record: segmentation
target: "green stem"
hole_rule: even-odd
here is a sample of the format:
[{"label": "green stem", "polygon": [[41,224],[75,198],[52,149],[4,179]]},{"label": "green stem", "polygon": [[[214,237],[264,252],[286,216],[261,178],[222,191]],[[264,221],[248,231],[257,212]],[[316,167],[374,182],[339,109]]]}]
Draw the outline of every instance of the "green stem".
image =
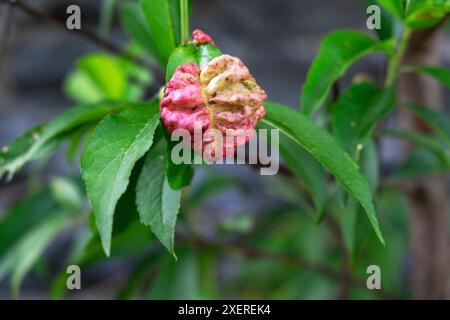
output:
[{"label": "green stem", "polygon": [[181,26],[181,40],[182,44],[186,44],[189,40],[189,15],[188,0],[180,0],[180,6]]},{"label": "green stem", "polygon": [[394,84],[397,79],[399,74],[401,61],[406,51],[412,32],[408,27],[405,27],[401,36],[399,42],[396,52],[393,55],[390,60],[387,79],[386,80],[386,86],[388,87]]}]

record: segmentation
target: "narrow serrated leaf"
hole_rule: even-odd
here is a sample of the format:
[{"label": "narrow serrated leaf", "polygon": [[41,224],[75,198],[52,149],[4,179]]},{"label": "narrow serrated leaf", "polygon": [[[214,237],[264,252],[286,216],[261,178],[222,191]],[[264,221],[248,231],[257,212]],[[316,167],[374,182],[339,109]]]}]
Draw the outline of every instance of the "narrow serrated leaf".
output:
[{"label": "narrow serrated leaf", "polygon": [[81,172],[86,185],[87,194],[96,218],[96,222],[100,235],[105,253],[109,256],[114,211],[118,200],[126,190],[131,172],[135,164],[151,147],[155,130],[159,122],[159,108],[157,100],[152,102],[133,105],[116,115],[109,115],[98,125],[81,156]]},{"label": "narrow serrated leaf", "polygon": [[334,175],[341,185],[357,199],[364,209],[380,242],[384,244],[384,240],[379,225],[374,207],[371,189],[366,179],[360,171],[357,165],[350,157],[328,133],[322,128],[318,126],[309,118],[288,107],[266,101],[265,105],[267,113],[263,121],[267,122],[280,130],[300,145],[321,163],[330,173]]},{"label": "narrow serrated leaf", "polygon": [[127,103],[110,103],[103,102],[103,103],[83,105],[69,109],[61,114],[45,125],[37,127],[29,131],[22,136],[12,142],[9,146],[1,148],[0,155],[0,179],[4,173],[8,173],[10,177],[26,163],[34,158],[53,139],[63,133],[71,130],[81,125],[91,122],[100,120],[106,115],[110,113],[119,111],[127,107]]},{"label": "narrow serrated leaf", "polygon": [[166,172],[168,160],[167,149],[167,144],[164,139],[160,139],[150,150],[145,161],[144,166],[140,175],[136,189],[136,202],[141,221],[144,224],[150,226],[152,231],[171,254],[175,257],[174,248],[174,239],[176,220],[180,205],[180,198],[181,194],[179,190],[173,190],[169,185],[167,179]]}]

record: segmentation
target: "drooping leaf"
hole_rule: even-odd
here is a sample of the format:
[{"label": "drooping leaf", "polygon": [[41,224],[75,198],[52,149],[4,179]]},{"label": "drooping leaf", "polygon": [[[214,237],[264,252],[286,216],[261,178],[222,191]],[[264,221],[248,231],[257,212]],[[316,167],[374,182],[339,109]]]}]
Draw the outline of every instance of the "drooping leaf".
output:
[{"label": "drooping leaf", "polygon": [[441,67],[431,66],[409,66],[402,69],[407,72],[412,72],[423,73],[435,78],[435,79],[439,81],[445,86],[450,89],[450,69],[445,68]]},{"label": "drooping leaf", "polygon": [[149,28],[147,24],[146,19],[141,7],[138,3],[132,2],[124,2],[121,7],[121,17],[122,23],[125,29],[138,44],[143,48],[164,68],[166,63],[166,59],[160,53],[156,44],[151,35]]},{"label": "drooping leaf", "polygon": [[90,139],[81,157],[81,173],[86,185],[87,194],[96,218],[96,222],[100,235],[105,253],[109,256],[114,210],[118,200],[126,190],[131,172],[135,164],[148,150],[152,146],[154,132],[159,122],[159,109],[157,100],[152,102],[135,104],[117,115],[109,115],[100,123]]},{"label": "drooping leaf", "polygon": [[434,110],[428,107],[413,105],[409,104],[409,105],[402,106],[412,112],[425,122],[436,131],[436,133],[443,137],[445,139],[450,142],[450,118],[443,113]]},{"label": "drooping leaf", "polygon": [[172,11],[170,6],[171,2],[170,0],[141,0],[140,2],[144,13],[153,39],[159,51],[166,61],[169,57],[176,46],[175,31],[175,25],[172,16]]},{"label": "drooping leaf", "polygon": [[141,222],[146,225],[150,226],[152,231],[171,254],[175,256],[174,249],[174,238],[176,221],[180,205],[180,198],[181,194],[179,190],[173,190],[169,185],[166,174],[168,160],[167,149],[167,144],[164,139],[160,139],[150,150],[145,161],[144,166],[140,175],[136,189],[136,202]]},{"label": "drooping leaf", "polygon": [[285,106],[269,102],[265,104],[267,113],[266,117],[262,120],[278,128],[284,133],[300,145],[321,163],[330,173],[334,175],[341,185],[357,199],[364,209],[380,242],[384,244],[384,240],[377,220],[370,187],[367,181],[360,171],[358,167],[350,157],[328,133],[307,117]]},{"label": "drooping leaf", "polygon": [[389,54],[392,51],[394,42],[390,40],[383,42],[377,42],[365,34],[357,31],[345,30],[341,31],[336,31],[326,36],[322,42],[318,54],[314,60],[310,69],[309,69],[306,81],[303,87],[301,101],[301,112],[310,116],[323,104],[334,82],[341,77],[352,64],[357,60],[373,52],[382,51]]},{"label": "drooping leaf", "polygon": [[110,113],[119,111],[127,107],[128,103],[108,103],[104,102],[99,104],[89,105],[83,105],[69,109],[58,116],[46,125],[35,128],[26,133],[22,136],[15,140],[7,147],[2,148],[0,154],[0,177],[6,173],[11,177],[18,170],[27,162],[33,159],[53,139],[62,133],[67,132],[81,125],[91,122],[100,120],[106,115]]}]

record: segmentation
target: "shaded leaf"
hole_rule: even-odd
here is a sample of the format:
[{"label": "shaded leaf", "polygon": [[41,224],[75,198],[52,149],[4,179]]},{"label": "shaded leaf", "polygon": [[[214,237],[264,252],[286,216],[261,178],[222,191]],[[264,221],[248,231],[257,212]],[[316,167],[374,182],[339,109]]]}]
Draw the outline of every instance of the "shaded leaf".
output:
[{"label": "shaded leaf", "polygon": [[65,227],[70,223],[70,220],[60,212],[49,219],[43,222],[29,232],[13,247],[9,250],[5,257],[0,261],[0,280],[6,273],[11,272],[11,285],[13,293],[13,296],[17,296],[19,291],[20,285],[24,277],[42,254],[53,238]]},{"label": "shaded leaf", "polygon": [[168,81],[172,78],[173,74],[178,67],[183,64],[189,63],[193,63],[198,64],[197,49],[192,43],[187,45],[182,45],[176,48],[173,52],[169,59],[167,66],[166,73],[166,81]]},{"label": "shaded leaf", "polygon": [[400,19],[401,20],[403,20],[405,15],[405,9],[403,4],[403,0],[377,0],[377,1],[381,6],[387,10],[393,15]]},{"label": "shaded leaf", "polygon": [[409,130],[386,130],[381,133],[385,136],[394,138],[407,140],[426,148],[435,154],[442,162],[449,166],[450,166],[450,144],[447,143],[436,137]]},{"label": "shaded leaf", "polygon": [[[298,177],[303,181],[311,195],[316,211],[319,216],[323,213],[327,196],[326,174],[319,162],[317,161],[307,152],[287,135],[283,134],[280,136],[279,147],[279,152],[287,167]],[[260,123],[257,127],[262,128],[272,129],[276,127],[264,123]]]},{"label": "shaded leaf", "polygon": [[440,135],[448,141],[450,142],[450,118],[445,114],[434,110],[428,107],[419,106],[415,105],[405,105],[404,107],[415,114],[417,116],[424,121],[431,127]]},{"label": "shaded leaf", "polygon": [[350,157],[326,131],[317,125],[307,117],[283,105],[268,102],[265,105],[267,113],[263,121],[267,122],[279,129],[304,148],[322,164],[351,194],[356,197],[364,209],[380,242],[384,244],[383,237],[380,230],[373,203],[372,194],[369,184],[355,163]]},{"label": "shaded leaf", "polygon": [[323,104],[334,82],[341,77],[354,62],[364,56],[374,52],[381,51],[388,53],[392,52],[394,42],[390,40],[383,42],[377,42],[365,34],[357,31],[346,30],[336,31],[326,36],[322,41],[318,54],[314,60],[308,72],[307,78],[302,90],[301,105],[301,112],[310,116]]},{"label": "shaded leaf", "polygon": [[147,156],[136,187],[136,202],[141,222],[146,225],[150,226],[152,231],[171,254],[175,256],[174,249],[174,238],[176,221],[180,205],[180,198],[181,194],[179,190],[173,190],[169,185],[166,174],[168,158],[167,151],[167,145],[164,139],[160,139],[150,150]]},{"label": "shaded leaf", "polygon": [[172,16],[172,11],[170,7],[171,0],[141,0],[140,2],[153,39],[159,51],[165,60],[167,60],[176,46],[175,31],[174,27],[175,27]]},{"label": "shaded leaf", "polygon": [[102,120],[93,134],[81,156],[81,173],[86,185],[87,194],[96,218],[96,222],[100,235],[105,253],[109,256],[114,211],[118,200],[126,190],[131,172],[135,164],[148,150],[152,146],[154,132],[159,122],[159,108],[157,100],[152,102],[136,104],[116,115],[109,115]]},{"label": "shaded leaf", "polygon": [[202,44],[197,47],[198,57],[198,62],[200,67],[202,68],[209,62],[213,59],[222,55],[223,54],[219,48],[209,43],[204,43],[206,44]]},{"label": "shaded leaf", "polygon": [[387,114],[393,109],[395,100],[395,92],[393,87],[383,90],[368,82],[363,82],[352,85],[341,95],[336,103],[333,107],[333,131],[338,141],[352,157],[356,157],[358,144],[363,143],[366,138],[369,137],[375,125]]},{"label": "shaded leaf", "polygon": [[145,16],[140,5],[134,2],[124,2],[121,7],[121,17],[122,23],[125,29],[138,44],[143,48],[164,68],[167,60],[163,57],[159,51],[157,46],[150,33],[149,27],[148,27]]},{"label": "shaded leaf", "polygon": [[423,73],[433,77],[437,80],[441,82],[442,84],[448,88],[450,88],[450,69],[445,68],[441,67],[429,66],[409,66],[403,68],[403,71],[410,72],[412,72]]},{"label": "shaded leaf", "polygon": [[423,176],[428,176],[444,171],[450,170],[448,164],[442,162],[433,152],[428,149],[421,146],[418,146],[409,154],[407,159],[399,166],[389,178],[388,180],[391,184],[401,180],[413,178]]},{"label": "shaded leaf", "polygon": [[165,256],[159,264],[158,273],[156,278],[153,282],[149,292],[148,299],[188,299],[186,300],[198,299],[199,291],[199,268],[197,254],[192,249],[184,248],[180,250],[180,259],[176,262]]}]

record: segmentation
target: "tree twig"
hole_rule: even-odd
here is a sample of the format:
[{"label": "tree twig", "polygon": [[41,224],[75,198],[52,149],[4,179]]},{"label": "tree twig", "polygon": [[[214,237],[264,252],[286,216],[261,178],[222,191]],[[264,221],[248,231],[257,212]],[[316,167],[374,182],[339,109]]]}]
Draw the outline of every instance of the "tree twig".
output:
[{"label": "tree twig", "polygon": [[2,2],[18,8],[27,14],[38,19],[48,21],[61,27],[68,32],[74,33],[92,42],[113,54],[120,56],[134,63],[143,67],[148,68],[152,71],[158,81],[163,81],[164,75],[160,67],[138,56],[128,53],[119,46],[109,40],[102,37],[95,32],[88,28],[84,27],[80,29],[69,30],[66,26],[66,22],[48,13],[26,4],[19,0],[0,0]]}]

